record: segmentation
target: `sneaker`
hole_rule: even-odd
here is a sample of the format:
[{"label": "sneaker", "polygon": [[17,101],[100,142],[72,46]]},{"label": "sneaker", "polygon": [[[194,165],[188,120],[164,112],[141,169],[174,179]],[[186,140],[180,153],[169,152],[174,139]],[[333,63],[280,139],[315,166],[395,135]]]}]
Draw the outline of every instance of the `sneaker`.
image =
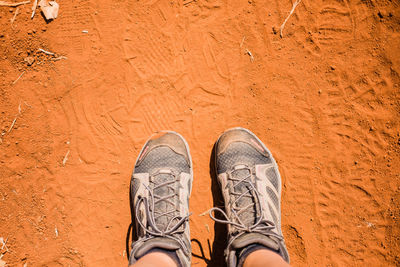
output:
[{"label": "sneaker", "polygon": [[[219,208],[210,209],[210,216],[214,221],[228,225],[228,244],[225,255],[228,266],[237,266],[244,251],[255,246],[272,250],[278,253],[285,261],[289,262],[289,257],[282,234],[281,227],[280,201],[281,191],[281,179],[277,164],[266,146],[249,130],[242,128],[233,128],[222,134],[215,145],[215,151],[216,169],[218,178],[225,204],[225,211]],[[214,216],[215,211],[221,213],[223,219],[219,219]]]},{"label": "sneaker", "polygon": [[188,204],[191,191],[193,175],[191,158],[187,142],[178,134],[174,132],[164,132],[150,138],[145,144],[135,164],[135,168],[131,180],[131,197],[133,204],[134,218],[137,240],[133,242],[129,261],[130,265],[135,263],[138,259],[153,250],[164,250],[179,262],[180,266],[191,266],[191,252]]}]

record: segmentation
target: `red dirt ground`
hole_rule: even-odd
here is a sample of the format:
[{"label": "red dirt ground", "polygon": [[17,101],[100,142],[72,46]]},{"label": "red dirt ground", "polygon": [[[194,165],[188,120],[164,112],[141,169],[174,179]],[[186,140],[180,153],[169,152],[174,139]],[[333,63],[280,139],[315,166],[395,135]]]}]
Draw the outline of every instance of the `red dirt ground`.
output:
[{"label": "red dirt ground", "polygon": [[[134,162],[144,142],[153,131],[168,129],[180,132],[190,145],[194,162],[194,180],[190,208],[193,213],[190,219],[194,254],[201,255],[200,244],[204,258],[193,257],[193,266],[222,266],[224,243],[223,229],[202,213],[220,202],[212,193],[217,191],[210,172],[210,159],[213,143],[225,129],[235,126],[248,127],[263,140],[276,157],[283,177],[282,214],[284,234],[294,266],[400,266],[400,256],[400,2],[387,0],[302,0],[287,23],[280,39],[279,28],[292,7],[292,1],[224,1],[220,0],[152,1],[60,0],[60,16],[47,24],[39,11],[31,21],[31,4],[20,6],[15,21],[11,24],[16,8],[0,7],[0,236],[7,240],[7,248],[0,245],[2,259],[10,266],[95,266],[127,266],[126,240],[130,221],[129,184]],[[68,58],[55,61],[53,56],[39,52],[38,47]],[[35,60],[30,67],[25,60],[28,56]]]}]

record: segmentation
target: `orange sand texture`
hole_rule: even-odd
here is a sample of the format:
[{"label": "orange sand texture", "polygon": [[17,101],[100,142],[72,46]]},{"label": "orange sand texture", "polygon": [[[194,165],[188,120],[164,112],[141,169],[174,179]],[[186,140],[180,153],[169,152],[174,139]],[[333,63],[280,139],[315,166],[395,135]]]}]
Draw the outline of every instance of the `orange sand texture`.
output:
[{"label": "orange sand texture", "polygon": [[[21,6],[14,22],[15,8],[0,7],[0,235],[7,242],[5,247],[0,244],[2,259],[10,266],[86,266],[127,266],[127,239],[130,222],[129,185],[134,162],[145,140],[156,130],[171,129],[179,132],[189,141],[194,163],[194,178],[190,209],[193,213],[190,220],[193,243],[193,266],[223,266],[224,226],[215,226],[209,216],[199,216],[215,205],[223,205],[217,196],[218,186],[210,173],[210,157],[214,142],[225,129],[235,126],[247,127],[262,139],[277,159],[283,179],[282,208],[283,229],[293,266],[400,266],[400,6],[400,2],[392,0],[302,0],[286,25],[281,39],[278,29],[291,10],[293,1],[188,0],[182,1],[106,0],[60,0],[59,18],[46,24],[39,10],[31,21],[31,4]],[[53,57],[39,52],[38,47],[56,53]],[[35,60],[30,66],[24,59],[28,57]],[[54,61],[55,56],[68,57]]]}]

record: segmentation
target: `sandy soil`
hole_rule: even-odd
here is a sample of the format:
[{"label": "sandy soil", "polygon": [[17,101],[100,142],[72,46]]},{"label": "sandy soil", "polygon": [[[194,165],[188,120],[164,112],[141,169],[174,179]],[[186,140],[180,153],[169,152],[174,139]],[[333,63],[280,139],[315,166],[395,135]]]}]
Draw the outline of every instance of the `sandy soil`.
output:
[{"label": "sandy soil", "polygon": [[[31,4],[20,6],[14,22],[15,8],[0,7],[0,236],[7,240],[6,246],[0,245],[2,259],[10,266],[95,266],[127,266],[127,240],[130,222],[129,184],[134,162],[143,143],[152,132],[168,128],[177,131],[186,138],[191,148],[195,174],[190,208],[193,213],[190,220],[193,241],[193,266],[219,266],[223,265],[224,230],[202,213],[215,205],[221,205],[216,184],[210,172],[210,157],[213,144],[222,131],[230,127],[241,126],[251,129],[265,142],[277,159],[283,178],[283,230],[294,266],[400,266],[400,250],[400,2],[388,0],[302,0],[284,28],[282,39],[278,29],[291,10],[292,1],[222,1],[218,0],[150,1],[60,0],[60,13],[56,20],[46,23],[39,11],[31,21]],[[53,57],[39,52],[38,47],[56,53]],[[60,55],[68,58],[54,61]]]}]

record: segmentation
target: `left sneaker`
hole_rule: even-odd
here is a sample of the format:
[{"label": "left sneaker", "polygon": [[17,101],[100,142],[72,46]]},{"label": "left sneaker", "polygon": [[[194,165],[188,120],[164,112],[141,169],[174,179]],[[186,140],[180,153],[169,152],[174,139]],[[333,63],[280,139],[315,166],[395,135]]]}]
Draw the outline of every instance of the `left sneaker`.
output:
[{"label": "left sneaker", "polygon": [[147,141],[142,150],[136,162],[131,181],[131,196],[133,203],[134,216],[138,240],[133,242],[130,256],[129,265],[134,264],[138,259],[154,249],[175,253],[173,258],[177,258],[181,266],[190,266],[191,262],[191,255],[190,232],[188,220],[189,218],[189,198],[191,191],[193,175],[192,166],[192,162],[187,143],[182,136],[174,132],[164,132],[159,135],[154,136]]}]

